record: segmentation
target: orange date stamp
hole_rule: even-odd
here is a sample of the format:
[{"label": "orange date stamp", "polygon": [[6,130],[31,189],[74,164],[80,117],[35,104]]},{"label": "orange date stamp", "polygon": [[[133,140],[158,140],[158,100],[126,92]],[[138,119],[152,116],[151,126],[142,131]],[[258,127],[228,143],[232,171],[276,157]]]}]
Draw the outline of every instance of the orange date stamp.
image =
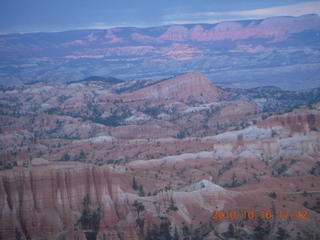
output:
[{"label": "orange date stamp", "polygon": [[271,210],[261,211],[246,210],[240,211],[232,211],[226,210],[228,211],[219,210],[221,211],[215,210],[217,211],[212,211],[213,214],[212,219],[216,220],[231,219],[245,219],[247,220],[258,219],[258,218],[270,220],[276,217],[282,219],[294,218],[301,219],[308,219],[307,214],[308,216],[308,211],[304,210],[300,211],[290,211],[286,210],[272,211]]}]

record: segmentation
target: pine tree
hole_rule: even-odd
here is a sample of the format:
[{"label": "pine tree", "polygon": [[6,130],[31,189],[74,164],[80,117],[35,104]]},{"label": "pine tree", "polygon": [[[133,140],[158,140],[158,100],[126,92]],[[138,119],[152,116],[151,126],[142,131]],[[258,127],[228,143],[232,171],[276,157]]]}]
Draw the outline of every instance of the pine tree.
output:
[{"label": "pine tree", "polygon": [[170,222],[167,218],[163,218],[161,221],[160,226],[159,234],[161,237],[161,239],[166,240],[172,240],[172,236],[170,234],[170,227],[171,223]]},{"label": "pine tree", "polygon": [[132,205],[132,206],[136,208],[134,209],[137,213],[138,217],[139,220],[140,218],[140,213],[145,210],[145,206],[140,202],[139,203],[136,199]]},{"label": "pine tree", "polygon": [[142,185],[139,185],[139,193],[138,194],[140,197],[144,197],[145,195],[145,193]]},{"label": "pine tree", "polygon": [[287,239],[288,235],[289,236],[286,230],[281,227],[279,227],[277,232],[277,236],[276,239],[279,240],[283,240]]},{"label": "pine tree", "polygon": [[81,161],[85,159],[86,155],[83,149],[81,149],[79,157],[80,161]]},{"label": "pine tree", "polygon": [[134,176],[132,182],[132,187],[134,190],[138,190],[138,185],[136,180]]},{"label": "pine tree", "polygon": [[189,228],[185,225],[184,224],[182,228],[182,232],[183,238],[181,239],[185,240],[189,240],[190,238],[190,234],[191,236]]},{"label": "pine tree", "polygon": [[235,231],[234,233],[234,228],[233,224],[230,223],[228,226],[228,229],[229,235],[231,238],[234,237]]},{"label": "pine tree", "polygon": [[99,224],[101,217],[101,209],[99,206],[98,208],[94,210],[92,209],[90,199],[88,195],[86,195],[83,199],[83,209],[82,214],[78,222],[80,225],[85,234],[87,240],[96,240],[97,235],[99,231]]},{"label": "pine tree", "polygon": [[177,229],[176,225],[174,229],[173,240],[179,240],[179,236],[180,237],[177,230]]}]

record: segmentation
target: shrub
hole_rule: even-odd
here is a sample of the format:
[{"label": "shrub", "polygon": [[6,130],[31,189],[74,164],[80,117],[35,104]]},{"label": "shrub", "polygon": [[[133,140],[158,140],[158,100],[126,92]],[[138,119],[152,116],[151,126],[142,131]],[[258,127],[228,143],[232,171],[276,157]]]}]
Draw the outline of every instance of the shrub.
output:
[{"label": "shrub", "polygon": [[272,198],[276,198],[277,196],[278,195],[274,192],[272,192],[267,195]]}]

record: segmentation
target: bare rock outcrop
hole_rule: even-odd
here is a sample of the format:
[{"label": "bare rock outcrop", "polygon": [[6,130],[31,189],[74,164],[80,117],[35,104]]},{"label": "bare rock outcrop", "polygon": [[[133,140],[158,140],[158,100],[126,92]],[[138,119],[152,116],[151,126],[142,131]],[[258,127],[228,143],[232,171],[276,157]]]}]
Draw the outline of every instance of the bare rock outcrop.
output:
[{"label": "bare rock outcrop", "polygon": [[316,131],[320,129],[320,116],[319,111],[315,110],[309,110],[299,109],[294,112],[280,115],[272,116],[258,125],[265,128],[270,128],[279,129],[279,135],[286,136],[303,135],[307,135],[311,131]]},{"label": "bare rock outcrop", "polygon": [[[88,195],[92,207],[99,210],[102,217],[98,228],[104,228],[108,227],[109,234],[114,233],[117,220],[117,216],[125,214],[128,210],[125,202],[129,200],[129,196],[121,191],[119,184],[126,179],[119,178],[115,173],[111,178],[109,168],[102,168],[94,167],[83,164],[74,164],[52,163],[48,166],[37,164],[28,169],[21,167],[17,167],[12,170],[1,172],[0,181],[0,202],[1,214],[0,221],[1,229],[5,232],[1,232],[2,238],[7,239],[12,238],[12,234],[18,231],[27,239],[37,237],[46,237],[52,239],[58,239],[59,234],[65,232],[68,239],[74,239],[77,234],[84,237],[83,232],[79,223],[83,209],[83,199]],[[39,161],[33,160],[32,163]]]},{"label": "bare rock outcrop", "polygon": [[173,99],[185,101],[187,100],[210,101],[215,101],[223,99],[228,94],[222,90],[218,88],[212,83],[210,79],[206,77],[202,74],[197,72],[193,72],[191,73],[187,73],[167,80],[163,81],[151,86],[138,90],[125,96],[125,98],[132,99]]},{"label": "bare rock outcrop", "polygon": [[[129,239],[139,239],[141,233],[137,224],[137,213],[132,204],[136,200],[144,205],[145,209],[141,213],[140,217],[145,219],[145,228],[150,227],[160,219],[156,216],[163,216],[167,213],[170,221],[179,227],[182,221],[192,224],[192,220],[202,208],[201,214],[197,218],[209,221],[211,216],[211,210],[214,206],[218,206],[222,209],[226,202],[233,202],[226,190],[206,180],[198,183],[187,192],[174,192],[170,190],[160,191],[155,196],[140,197],[134,193],[130,186],[132,178],[130,176],[118,173],[107,166],[99,167],[78,163],[70,163],[52,162],[43,166],[44,159],[34,159],[33,163],[41,163],[28,168],[22,167],[16,167],[11,170],[0,172],[0,207],[1,211],[0,220],[0,239],[13,239],[18,232],[22,239],[46,238],[51,239],[86,239],[87,234],[95,231],[97,239]],[[176,210],[168,214],[170,206],[173,202],[178,206]],[[97,218],[94,225],[85,225],[93,219]]]}]

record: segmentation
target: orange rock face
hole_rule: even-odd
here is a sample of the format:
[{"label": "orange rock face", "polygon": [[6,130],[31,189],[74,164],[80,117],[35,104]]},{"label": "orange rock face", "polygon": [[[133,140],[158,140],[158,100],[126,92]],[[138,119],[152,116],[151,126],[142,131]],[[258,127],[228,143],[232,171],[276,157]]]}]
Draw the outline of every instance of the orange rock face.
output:
[{"label": "orange rock face", "polygon": [[[33,166],[28,169],[21,167],[16,167],[15,170],[2,172],[0,178],[1,186],[0,190],[1,196],[1,205],[2,213],[0,219],[0,226],[7,231],[1,236],[4,238],[11,238],[13,233],[17,230],[23,233],[23,236],[32,238],[39,237],[57,238],[58,235],[66,235],[68,239],[74,239],[78,234],[82,239],[84,236],[83,231],[78,231],[79,227],[78,224],[83,208],[83,198],[89,195],[91,206],[100,206],[102,218],[98,227],[102,229],[108,229],[108,234],[116,231],[115,226],[120,215],[126,215],[131,207],[129,203],[131,199],[130,195],[123,192],[119,186],[128,184],[128,179],[112,174],[108,167],[100,168],[90,166],[82,164],[57,164],[51,163],[49,164],[39,165]],[[127,231],[125,228],[121,231]]]},{"label": "orange rock face", "polygon": [[279,116],[274,116],[259,124],[259,126],[268,127],[282,127],[285,129],[289,130],[288,134],[293,135],[305,135],[311,130],[313,130],[320,129],[320,118],[319,111],[313,110],[315,111],[309,111],[301,109],[297,110],[296,111],[297,114],[287,114]]}]

